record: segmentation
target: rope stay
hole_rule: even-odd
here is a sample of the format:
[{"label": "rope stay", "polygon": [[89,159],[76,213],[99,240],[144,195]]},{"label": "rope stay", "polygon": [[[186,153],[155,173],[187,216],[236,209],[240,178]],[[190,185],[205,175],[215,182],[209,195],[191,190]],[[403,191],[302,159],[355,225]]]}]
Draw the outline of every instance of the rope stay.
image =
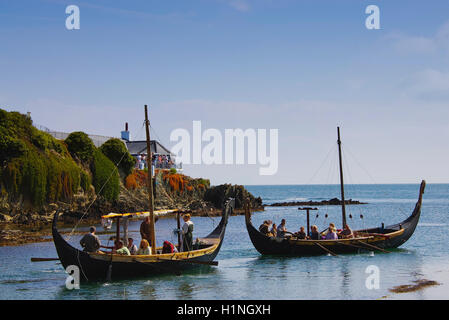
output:
[{"label": "rope stay", "polygon": [[[71,240],[72,237],[75,231],[80,223],[86,215],[90,209],[97,199],[98,198],[97,194],[100,194],[109,181],[112,177],[115,172],[118,171],[118,167],[124,158],[128,150],[126,150],[122,155],[121,159],[118,162],[115,166],[108,178],[97,193],[94,196],[94,198],[89,205],[71,231],[67,238],[67,241]],[[141,132],[143,128],[143,126],[142,125]]]}]

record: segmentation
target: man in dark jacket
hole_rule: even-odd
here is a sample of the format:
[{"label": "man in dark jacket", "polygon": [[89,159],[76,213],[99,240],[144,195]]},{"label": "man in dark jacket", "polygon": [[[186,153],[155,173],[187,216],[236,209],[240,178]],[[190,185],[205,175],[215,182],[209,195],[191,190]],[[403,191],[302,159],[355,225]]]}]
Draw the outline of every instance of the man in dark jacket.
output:
[{"label": "man in dark jacket", "polygon": [[84,237],[80,240],[80,244],[83,248],[83,251],[88,252],[94,252],[98,251],[101,245],[99,238],[95,235],[96,229],[93,225],[91,228],[90,226],[90,233],[87,234],[83,236]]}]

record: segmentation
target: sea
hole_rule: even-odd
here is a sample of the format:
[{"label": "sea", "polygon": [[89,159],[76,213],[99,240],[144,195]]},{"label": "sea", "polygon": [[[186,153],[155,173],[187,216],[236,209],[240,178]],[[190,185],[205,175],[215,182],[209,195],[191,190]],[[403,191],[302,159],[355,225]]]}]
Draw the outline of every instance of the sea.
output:
[{"label": "sea", "polygon": [[[167,275],[117,281],[81,284],[79,289],[70,290],[66,288],[67,273],[57,261],[30,263],[30,257],[57,257],[53,242],[34,243],[25,245],[0,247],[0,299],[100,300],[122,299],[147,300],[193,300],[197,299],[228,300],[255,299],[259,300],[360,299],[449,299],[449,184],[428,184],[425,191],[420,222],[413,236],[405,244],[389,253],[374,251],[334,256],[300,257],[262,256],[254,248],[247,233],[243,216],[230,216],[223,245],[216,259],[219,263],[218,267],[207,267],[177,275]],[[347,199],[358,200],[369,204],[347,206],[348,224],[354,229],[358,229],[398,223],[410,215],[418,198],[419,184],[346,185],[345,193]],[[273,185],[267,186],[246,186],[251,193],[262,198],[264,203],[331,199],[340,196],[339,185]],[[305,213],[296,207],[266,207],[266,211],[253,213],[252,222],[257,227],[265,220],[273,220],[276,224],[285,217],[288,231],[296,231],[307,223]],[[321,231],[332,222],[341,228],[341,206],[321,206],[318,211],[311,212],[311,224],[317,225]],[[158,244],[166,240],[176,243],[176,236],[172,233],[177,224],[174,218],[159,219],[156,226]],[[219,217],[192,217],[195,225],[194,236],[206,236],[219,222]],[[437,285],[406,293],[395,293],[390,290],[398,286],[413,285],[422,280],[437,281]],[[140,240],[139,221],[132,221],[129,228],[131,237]],[[69,240],[74,246],[79,247],[80,235],[75,235]],[[101,244],[108,244],[109,234],[100,234]],[[102,227],[98,225],[97,230],[102,232]],[[76,231],[87,230],[87,226]]]}]

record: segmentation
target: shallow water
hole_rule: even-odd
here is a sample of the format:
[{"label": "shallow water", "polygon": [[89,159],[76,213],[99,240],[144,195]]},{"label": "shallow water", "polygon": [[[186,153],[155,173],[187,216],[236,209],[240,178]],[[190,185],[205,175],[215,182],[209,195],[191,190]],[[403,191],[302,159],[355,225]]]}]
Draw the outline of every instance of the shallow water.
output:
[{"label": "shallow water", "polygon": [[[449,240],[447,229],[449,222],[449,184],[431,184],[426,187],[420,222],[412,238],[400,248],[389,254],[368,252],[361,254],[297,258],[262,256],[254,249],[247,234],[243,216],[234,216],[230,218],[223,246],[218,257],[219,268],[208,267],[178,276],[169,275],[107,283],[81,284],[81,289],[71,291],[65,288],[66,274],[61,265],[54,262],[30,263],[30,257],[57,257],[53,242],[39,243],[13,247],[0,247],[0,299],[378,299],[384,297],[392,299],[422,299],[449,298],[447,287],[449,283],[449,252],[446,245]],[[353,216],[348,222],[354,229],[379,226],[383,221],[386,225],[402,221],[412,212],[418,195],[419,185],[347,185],[346,190],[347,198],[369,202],[368,205],[347,207],[347,213]],[[319,200],[339,197],[339,185],[305,186],[247,186],[254,195],[263,197],[265,203],[299,200]],[[296,207],[273,207],[253,215],[253,224],[257,226],[264,220],[270,219],[277,223],[286,217],[288,229],[294,231],[305,225],[305,214]],[[311,222],[323,229],[331,222],[341,225],[341,208],[337,206],[319,207],[318,218],[312,215]],[[388,289],[405,284],[410,284],[419,279],[437,280],[442,285],[407,294],[392,294]],[[171,232],[176,226],[175,219],[160,219],[156,225],[159,243],[166,239],[176,242],[176,238]],[[195,235],[204,236],[218,224],[220,218],[194,217]],[[368,275],[365,269],[371,265],[378,266],[380,273],[379,289],[368,290],[365,284]],[[130,222],[131,236],[139,240],[139,222]],[[75,236],[69,241],[77,246],[80,236]],[[102,244],[107,244],[108,235],[101,235]]]}]

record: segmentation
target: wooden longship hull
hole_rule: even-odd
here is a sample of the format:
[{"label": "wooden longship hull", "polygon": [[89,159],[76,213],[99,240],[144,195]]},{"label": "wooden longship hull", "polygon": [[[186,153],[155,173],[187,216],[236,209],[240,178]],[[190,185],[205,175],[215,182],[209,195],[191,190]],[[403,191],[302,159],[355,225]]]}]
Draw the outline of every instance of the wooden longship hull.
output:
[{"label": "wooden longship hull", "polygon": [[65,241],[57,229],[58,212],[54,215],[52,230],[53,238],[57,253],[64,269],[71,265],[77,266],[80,270],[80,277],[82,281],[100,281],[141,277],[164,274],[179,274],[187,270],[194,268],[200,268],[214,260],[220,250],[224,237],[229,215],[231,215],[234,208],[234,200],[232,199],[225,204],[220,224],[207,236],[200,239],[200,245],[192,251],[168,254],[126,256],[107,253],[88,253],[75,248]]},{"label": "wooden longship hull", "polygon": [[343,253],[356,253],[365,250],[375,251],[376,247],[381,249],[396,248],[405,243],[413,234],[418,223],[421,211],[422,197],[425,187],[425,181],[422,181],[420,188],[418,201],[410,217],[400,223],[382,228],[381,227],[354,231],[357,237],[352,239],[326,240],[299,240],[295,238],[286,238],[282,239],[273,237],[268,237],[257,230],[251,223],[251,216],[248,211],[246,215],[246,225],[249,236],[254,246],[261,255],[281,255],[308,256],[328,254],[329,251],[336,254]]}]

